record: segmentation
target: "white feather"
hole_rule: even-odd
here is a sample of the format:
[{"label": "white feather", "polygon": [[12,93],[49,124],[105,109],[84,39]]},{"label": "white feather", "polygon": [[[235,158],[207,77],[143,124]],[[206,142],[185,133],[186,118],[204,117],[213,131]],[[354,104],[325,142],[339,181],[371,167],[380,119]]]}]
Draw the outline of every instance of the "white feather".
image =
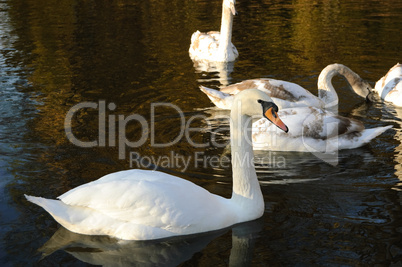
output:
[{"label": "white feather", "polygon": [[374,91],[378,93],[383,100],[393,103],[395,106],[402,107],[402,64],[398,63],[390,69],[387,74],[378,81],[375,86]]}]

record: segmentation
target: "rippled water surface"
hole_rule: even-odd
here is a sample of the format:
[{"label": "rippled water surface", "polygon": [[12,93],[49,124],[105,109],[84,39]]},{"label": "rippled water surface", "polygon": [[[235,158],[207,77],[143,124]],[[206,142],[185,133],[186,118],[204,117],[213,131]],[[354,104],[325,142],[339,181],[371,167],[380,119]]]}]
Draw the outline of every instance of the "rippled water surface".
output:
[{"label": "rippled water surface", "polygon": [[[215,109],[207,97],[198,89],[199,84],[213,88],[251,78],[267,77],[296,82],[315,94],[318,75],[325,66],[332,63],[343,63],[374,85],[397,61],[401,62],[402,41],[401,0],[300,1],[236,1],[237,15],[234,20],[233,41],[240,54],[238,60],[222,69],[209,71],[193,64],[188,55],[191,34],[195,31],[220,30],[221,1],[189,1],[185,0],[153,1],[74,1],[0,0],[0,266],[30,266],[139,265],[184,266],[271,265],[300,266],[323,265],[337,266],[402,265],[402,215],[401,211],[402,149],[401,127],[402,111],[382,102],[364,103],[350,91],[346,82],[339,78],[333,80],[340,98],[339,114],[361,120],[367,128],[389,125],[393,127],[364,147],[340,152],[334,166],[311,154],[257,151],[255,160],[265,202],[265,213],[261,219],[214,233],[149,242],[123,242],[105,237],[93,237],[74,234],[60,227],[44,210],[26,201],[23,193],[54,198],[70,189],[112,172],[136,167],[147,168],[156,164],[217,194],[227,197],[231,196],[231,166],[227,160],[230,154],[226,147],[229,132],[226,119],[216,119],[216,115],[229,115]],[[72,133],[80,141],[97,141],[97,146],[84,148],[72,143],[66,135],[65,118],[73,106],[85,102],[96,103],[98,108],[79,109],[72,118]],[[133,122],[118,126],[119,115],[126,117],[136,113],[151,127],[151,131],[144,132],[141,123]],[[122,134],[132,143],[138,141],[138,146],[123,146],[116,137]],[[194,129],[187,139],[180,131],[186,123]],[[172,142],[164,147],[154,145]],[[199,148],[194,143],[208,145]]]}]

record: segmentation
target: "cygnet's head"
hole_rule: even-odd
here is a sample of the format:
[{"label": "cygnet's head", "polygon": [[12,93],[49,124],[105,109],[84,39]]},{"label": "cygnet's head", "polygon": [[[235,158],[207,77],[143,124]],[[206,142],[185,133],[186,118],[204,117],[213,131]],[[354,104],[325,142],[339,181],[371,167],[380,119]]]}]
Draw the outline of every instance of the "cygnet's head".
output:
[{"label": "cygnet's head", "polygon": [[370,100],[369,96],[370,94],[373,90],[372,86],[365,80],[363,79],[358,79],[354,85],[352,85],[353,88],[356,93],[360,96],[364,98],[366,98],[366,100]]}]

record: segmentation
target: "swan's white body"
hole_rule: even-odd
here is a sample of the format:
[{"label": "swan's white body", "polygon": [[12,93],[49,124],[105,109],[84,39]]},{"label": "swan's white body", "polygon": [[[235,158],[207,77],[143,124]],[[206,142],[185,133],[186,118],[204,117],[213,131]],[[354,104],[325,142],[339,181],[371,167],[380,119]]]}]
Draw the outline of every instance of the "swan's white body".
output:
[{"label": "swan's white body", "polygon": [[228,199],[210,193],[206,190],[186,180],[160,172],[134,169],[110,174],[90,183],[77,187],[58,197],[59,200],[52,200],[27,196],[28,200],[42,207],[52,215],[54,219],[70,231],[82,234],[93,235],[107,235],[128,240],[138,240],[162,238],[177,235],[209,231],[229,226],[238,218],[233,218],[234,210]]},{"label": "swan's white body", "polygon": [[201,89],[219,109],[230,109],[232,105],[234,95],[241,91],[248,89],[258,89],[268,94],[280,109],[286,108],[310,106],[325,109],[336,107],[338,104],[338,97],[331,81],[335,75],[343,75],[349,83],[356,94],[365,98],[370,93],[371,87],[370,85],[349,68],[341,64],[331,64],[322,70],[318,79],[318,97],[314,95],[302,87],[294,83],[278,80],[266,78],[246,80],[242,82],[225,87],[219,91],[201,86]]},{"label": "swan's white body", "polygon": [[204,189],[186,180],[157,171],[131,170],[109,174],[95,181],[77,187],[58,197],[59,201],[30,196],[25,196],[28,200],[42,207],[58,222],[72,232],[89,235],[107,235],[128,240],[146,240],[211,231],[227,227],[234,224],[259,218],[264,213],[264,201],[253,164],[253,152],[252,145],[246,140],[251,140],[251,131],[244,131],[251,128],[250,116],[261,115],[262,109],[256,100],[260,99],[271,101],[267,95],[258,90],[253,90],[249,92],[240,94],[236,97],[231,113],[231,138],[233,178],[233,193],[231,198],[227,199],[211,193]]},{"label": "swan's white body", "polygon": [[192,35],[189,51],[190,56],[193,61],[229,62],[234,61],[238,56],[238,51],[231,41],[232,34],[233,16],[235,13],[235,0],[223,0],[221,28],[220,32],[216,31],[212,31],[204,33],[197,31]]},{"label": "swan's white body", "polygon": [[389,70],[387,74],[378,81],[375,86],[374,91],[378,93],[383,100],[390,102],[399,107],[402,107],[402,64],[398,63]]},{"label": "swan's white body", "polygon": [[252,135],[253,147],[256,150],[293,151],[331,153],[339,150],[356,148],[364,145],[388,129],[393,126],[378,127],[370,129],[366,129],[360,121],[336,115],[329,111],[322,110],[314,107],[299,107],[279,110],[278,115],[289,128],[289,132],[285,134],[277,131],[276,127],[271,127],[266,119],[263,118],[253,123]]}]

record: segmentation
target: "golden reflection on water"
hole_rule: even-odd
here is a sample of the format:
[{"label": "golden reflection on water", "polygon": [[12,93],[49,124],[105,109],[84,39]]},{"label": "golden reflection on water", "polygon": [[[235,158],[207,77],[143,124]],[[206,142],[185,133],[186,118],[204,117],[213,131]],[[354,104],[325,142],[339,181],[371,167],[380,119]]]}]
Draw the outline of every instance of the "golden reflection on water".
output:
[{"label": "golden reflection on water", "polygon": [[[184,173],[178,165],[169,169],[215,193],[229,198],[231,191],[231,167],[196,166],[194,155],[199,152],[207,156],[221,156],[226,148],[211,146],[196,148],[183,137],[169,147],[153,147],[149,134],[141,147],[126,148],[125,160],[119,159],[118,144],[87,148],[77,147],[67,139],[64,127],[66,114],[74,105],[84,102],[115,104],[115,110],[106,110],[106,119],[114,118],[118,130],[118,116],[137,114],[151,122],[151,103],[171,103],[182,109],[186,123],[194,116],[199,116],[190,126],[204,128],[191,134],[193,142],[210,144],[211,134],[208,124],[210,101],[198,89],[199,85],[217,88],[222,85],[252,78],[269,77],[295,82],[315,93],[318,73],[327,65],[336,62],[347,65],[372,83],[400,59],[401,43],[401,0],[379,1],[372,0],[340,1],[237,1],[239,15],[234,18],[233,42],[239,51],[239,59],[227,69],[196,69],[188,54],[191,34],[196,30],[204,31],[220,29],[221,1],[95,1],[10,1],[7,9],[14,38],[10,45],[17,53],[7,56],[6,64],[25,71],[18,74],[29,82],[28,86],[15,85],[17,89],[34,99],[36,112],[24,114],[20,119],[27,121],[27,128],[18,133],[22,136],[14,148],[22,153],[10,158],[10,171],[16,181],[8,186],[13,203],[23,216],[16,227],[7,226],[7,255],[17,264],[22,257],[35,262],[39,259],[33,252],[53,234],[57,224],[44,213],[21,200],[22,193],[28,193],[53,198],[72,188],[118,170],[130,168],[129,152],[136,152],[142,157],[169,157],[173,152],[190,160],[189,167]],[[398,191],[387,190],[397,178],[402,180],[402,156],[400,120],[389,119],[395,126],[395,137],[388,133],[364,148],[348,155],[344,154],[338,169],[299,154],[276,154],[285,158],[287,164],[285,169],[260,168],[258,172],[267,204],[263,230],[256,245],[256,262],[295,264],[295,262],[360,265],[398,261],[398,255],[394,259],[382,249],[388,246],[397,250],[400,246],[398,236],[387,238],[395,232],[393,221],[400,221]],[[356,102],[345,86],[340,85],[341,111],[363,121],[369,129],[382,123],[381,104],[371,106]],[[154,115],[156,141],[166,143],[175,139],[180,131],[181,116],[173,108],[159,108]],[[73,119],[73,134],[82,141],[99,140],[99,109],[82,109]],[[210,264],[217,260],[228,259],[232,239],[226,236],[205,249],[193,259],[195,263],[204,262]],[[124,130],[125,136],[133,142],[145,134],[139,123],[131,122]],[[227,129],[217,139],[221,142],[227,141]],[[105,130],[106,137],[113,130],[107,122]],[[63,260],[71,264],[73,260],[63,255]],[[285,179],[306,182],[292,184]],[[58,265],[60,260],[58,254],[53,259]],[[229,243],[223,250],[219,243]],[[390,223],[385,226],[377,221]]]}]

